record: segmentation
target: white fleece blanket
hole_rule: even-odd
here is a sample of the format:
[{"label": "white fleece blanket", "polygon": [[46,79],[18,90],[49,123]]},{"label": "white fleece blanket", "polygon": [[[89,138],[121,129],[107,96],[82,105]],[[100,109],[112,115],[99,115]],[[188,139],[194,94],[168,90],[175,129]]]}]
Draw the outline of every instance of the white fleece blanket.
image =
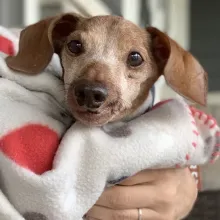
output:
[{"label": "white fleece blanket", "polygon": [[59,78],[61,70],[58,59],[55,55],[49,66],[44,73],[33,77],[16,74],[6,66],[4,59],[7,54],[15,54],[17,50],[18,37],[19,31],[10,30],[0,27],[0,85],[0,210],[0,220],[80,220],[97,200],[105,188],[122,180],[144,169],[159,168],[202,164],[216,159],[219,155],[220,139],[219,129],[214,119],[206,114],[188,106],[183,100],[168,100],[155,106],[152,110],[128,122],[121,122],[107,125],[103,128],[87,127],[77,122],[72,125],[72,119],[65,107],[62,81]]}]

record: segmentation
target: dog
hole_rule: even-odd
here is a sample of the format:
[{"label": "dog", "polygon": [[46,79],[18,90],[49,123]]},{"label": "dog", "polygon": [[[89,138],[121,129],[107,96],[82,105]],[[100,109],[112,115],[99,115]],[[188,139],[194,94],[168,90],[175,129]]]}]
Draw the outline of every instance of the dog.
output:
[{"label": "dog", "polygon": [[15,56],[10,56],[6,58],[7,65],[12,69],[29,75],[33,75],[41,73],[49,63],[54,53],[58,54],[63,70],[63,78],[65,90],[65,99],[70,112],[76,119],[89,126],[101,126],[111,122],[119,121],[134,113],[148,98],[150,89],[161,75],[163,75],[168,85],[178,93],[188,99],[202,105],[206,105],[207,87],[207,74],[198,61],[188,52],[182,48],[166,34],[154,27],[148,27],[144,30],[122,17],[109,15],[104,16],[86,17],[70,13],[68,13],[42,20],[35,24],[26,27],[21,33],[19,47],[19,53]]}]

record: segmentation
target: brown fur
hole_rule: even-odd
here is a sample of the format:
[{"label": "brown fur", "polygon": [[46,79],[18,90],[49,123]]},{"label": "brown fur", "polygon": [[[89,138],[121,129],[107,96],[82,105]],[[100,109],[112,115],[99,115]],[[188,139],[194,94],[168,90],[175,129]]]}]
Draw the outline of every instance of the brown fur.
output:
[{"label": "brown fur", "polygon": [[[100,16],[88,18],[84,18],[75,14],[66,14],[44,20],[28,27],[22,31],[20,41],[20,47],[18,55],[14,57],[8,57],[6,60],[8,66],[13,69],[30,75],[40,73],[49,63],[54,52],[60,56],[63,69],[63,76],[66,93],[66,99],[71,112],[76,118],[86,124],[95,125],[101,125],[111,121],[120,119],[134,112],[144,101],[148,95],[150,89],[159,77],[163,74],[167,82],[175,91],[188,98],[202,105],[206,105],[207,83],[207,75],[196,59],[188,52],[182,49],[178,44],[156,28],[150,27],[145,30],[120,17],[114,16]],[[86,80],[103,84],[108,90],[108,97],[105,102],[98,110],[98,114],[90,113],[78,105],[73,93],[73,88],[79,80]],[[131,67],[127,65],[127,57],[131,51],[136,51],[140,53],[144,61],[139,67]],[[79,40],[83,43],[84,50],[81,55],[76,56],[67,49],[67,43],[72,40]]]}]

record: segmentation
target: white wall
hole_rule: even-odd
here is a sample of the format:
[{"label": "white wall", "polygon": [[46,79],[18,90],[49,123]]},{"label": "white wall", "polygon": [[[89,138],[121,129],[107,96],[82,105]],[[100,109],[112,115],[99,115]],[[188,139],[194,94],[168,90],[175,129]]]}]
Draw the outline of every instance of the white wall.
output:
[{"label": "white wall", "polygon": [[24,14],[23,12],[24,25],[27,26],[36,22],[40,19],[40,2],[42,1],[38,0],[23,0],[23,10]]},{"label": "white wall", "polygon": [[[167,32],[169,36],[178,42],[181,46],[187,50],[190,48],[190,0],[167,0],[169,1],[168,8],[168,14],[167,12],[168,18],[168,28]],[[167,86],[167,85],[163,84],[160,88],[160,98],[164,99],[174,97],[178,96],[177,95],[174,91]]]},{"label": "white wall", "polygon": [[128,0],[130,1],[125,0],[121,0],[121,2],[122,14],[124,18],[129,20],[138,25],[140,24],[140,13],[141,1],[139,0]]},{"label": "white wall", "polygon": [[[86,15],[86,14],[94,16],[97,15],[111,14],[111,10],[107,7],[106,6],[102,1],[98,0],[89,0],[89,2],[88,4],[88,0],[75,0],[73,1],[69,0],[65,1],[63,0],[62,2],[63,12],[67,12],[74,11],[79,13],[83,11],[87,12],[82,14]],[[77,10],[77,8],[83,8],[83,10]],[[75,5],[76,7],[73,6]]]}]

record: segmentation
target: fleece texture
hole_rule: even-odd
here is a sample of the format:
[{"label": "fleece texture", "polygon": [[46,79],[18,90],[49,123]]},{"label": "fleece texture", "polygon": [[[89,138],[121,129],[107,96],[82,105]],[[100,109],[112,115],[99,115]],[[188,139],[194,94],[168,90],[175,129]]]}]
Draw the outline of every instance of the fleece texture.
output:
[{"label": "fleece texture", "polygon": [[[139,109],[132,117],[120,122],[108,124],[103,127],[88,127],[78,122],[74,123],[65,106],[63,84],[60,78],[61,70],[58,57],[54,55],[50,64],[44,72],[36,76],[27,76],[13,72],[6,65],[4,59],[8,54],[13,55],[17,53],[19,32],[15,30],[10,30],[0,27],[0,34],[0,98],[0,200],[0,220],[81,220],[84,215],[95,203],[105,188],[111,186],[144,169],[179,167],[202,164],[210,161],[214,162],[219,156],[220,138],[220,132],[214,118],[187,105],[182,99],[172,100],[167,100],[156,105],[151,110],[144,114],[144,108]],[[145,104],[145,110],[152,104],[152,96]]]}]

